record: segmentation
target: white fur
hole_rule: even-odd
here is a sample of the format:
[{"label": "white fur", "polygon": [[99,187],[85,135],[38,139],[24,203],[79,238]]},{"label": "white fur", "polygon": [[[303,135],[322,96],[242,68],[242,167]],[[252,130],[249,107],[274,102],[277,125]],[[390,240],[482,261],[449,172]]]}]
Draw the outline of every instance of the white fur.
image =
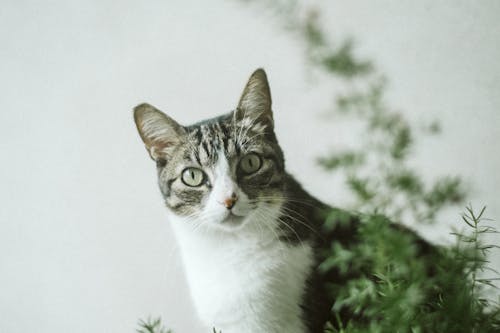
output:
[{"label": "white fur", "polygon": [[[254,333],[259,332],[272,333],[276,332],[299,333],[306,332],[301,317],[300,304],[304,290],[305,281],[312,265],[312,249],[309,244],[303,243],[297,246],[291,246],[277,239],[276,228],[280,211],[281,203],[252,205],[244,195],[230,179],[231,171],[221,153],[220,163],[214,170],[214,187],[202,214],[196,218],[185,218],[169,214],[170,219],[180,247],[185,269],[193,300],[202,321],[207,325],[207,329],[214,327],[224,333]],[[237,191],[239,198],[234,208],[235,212],[246,216],[241,224],[233,227],[219,228],[228,211],[219,201],[232,191]]]}]

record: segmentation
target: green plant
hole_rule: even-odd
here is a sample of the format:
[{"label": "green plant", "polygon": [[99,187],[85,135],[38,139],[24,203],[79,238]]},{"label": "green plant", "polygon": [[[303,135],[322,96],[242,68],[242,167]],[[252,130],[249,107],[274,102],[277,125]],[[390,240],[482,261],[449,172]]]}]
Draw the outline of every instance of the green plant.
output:
[{"label": "green plant", "polygon": [[[487,266],[487,252],[497,246],[491,245],[483,245],[479,239],[482,234],[496,232],[491,226],[484,225],[484,208],[476,215],[470,206],[462,217],[470,232],[456,232],[457,240],[453,247],[435,247],[422,250],[412,233],[403,232],[384,216],[375,214],[363,215],[359,235],[359,243],[346,249],[336,241],[331,245],[334,249],[322,264],[321,269],[326,272],[333,268],[342,269],[349,266],[349,274],[355,273],[358,277],[348,281],[347,285],[336,285],[332,283],[329,287],[332,297],[336,300],[332,310],[333,321],[327,327],[326,332],[498,332],[500,328],[500,304],[484,297],[484,287],[494,287],[492,282],[499,277],[479,278],[477,274],[490,270],[496,277],[498,274]],[[340,311],[347,306],[356,314],[362,313],[364,321],[339,322]],[[329,228],[335,227],[334,223]]]},{"label": "green plant", "polygon": [[139,320],[139,324],[138,322],[139,327],[136,331],[138,332],[136,333],[172,333],[172,331],[170,330],[165,329],[162,324],[161,319],[160,317],[153,319],[151,317],[146,320]]}]

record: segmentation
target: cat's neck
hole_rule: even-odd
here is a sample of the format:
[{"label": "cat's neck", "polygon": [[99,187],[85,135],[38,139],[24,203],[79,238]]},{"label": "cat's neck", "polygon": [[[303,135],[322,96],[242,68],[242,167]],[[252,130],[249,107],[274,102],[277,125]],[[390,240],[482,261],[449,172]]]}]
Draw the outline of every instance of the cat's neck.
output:
[{"label": "cat's neck", "polygon": [[304,332],[305,327],[301,320],[302,310],[300,306],[304,292],[305,283],[313,263],[313,248],[306,242],[299,245],[292,245],[279,239],[276,234],[264,229],[254,228],[258,223],[247,222],[248,227],[231,234],[220,230],[194,230],[181,219],[173,217],[171,222],[179,244],[192,297],[201,320],[210,328],[213,326],[225,332],[249,333],[254,332],[283,332],[284,327],[286,332],[295,333]]}]

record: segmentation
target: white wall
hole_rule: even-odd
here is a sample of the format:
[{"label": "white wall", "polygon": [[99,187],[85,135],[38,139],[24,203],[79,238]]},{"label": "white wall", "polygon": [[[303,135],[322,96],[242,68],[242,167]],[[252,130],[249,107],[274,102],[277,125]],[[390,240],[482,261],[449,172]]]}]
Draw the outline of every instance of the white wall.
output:
[{"label": "white wall", "polygon": [[[225,112],[234,107],[243,85],[252,70],[263,65],[271,81],[278,134],[290,168],[311,192],[330,202],[342,205],[343,191],[333,191],[324,184],[326,177],[316,166],[313,158],[331,146],[343,144],[345,128],[324,121],[320,116],[330,97],[306,81],[300,44],[281,30],[278,24],[253,6],[227,1],[3,1],[0,13],[0,138],[0,333],[35,332],[133,332],[137,318],[161,314],[167,324],[181,333],[200,330],[193,315],[177,252],[155,182],[155,171],[135,131],[130,108],[142,101],[153,103],[184,124]],[[473,186],[472,204],[489,206],[489,216],[500,220],[499,178],[500,72],[500,4],[496,1],[481,1],[481,5],[468,1],[390,1],[373,3],[365,1],[337,1],[329,4],[324,16],[337,36],[353,35],[359,42],[359,52],[374,60],[390,79],[389,101],[415,120],[440,119],[444,125],[444,136],[419,146],[417,163],[430,176],[451,173],[462,174]],[[444,218],[451,223],[458,220],[458,208]],[[434,239],[445,238],[447,228],[440,228]]]}]

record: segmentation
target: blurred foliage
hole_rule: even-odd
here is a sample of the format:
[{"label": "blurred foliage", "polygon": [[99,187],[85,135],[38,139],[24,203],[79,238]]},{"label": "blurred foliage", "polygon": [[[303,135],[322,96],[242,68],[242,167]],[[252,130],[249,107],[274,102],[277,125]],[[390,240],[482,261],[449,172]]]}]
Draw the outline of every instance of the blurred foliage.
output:
[{"label": "blurred foliage", "polygon": [[274,1],[258,0],[257,3],[278,18],[286,29],[297,37],[303,46],[310,72],[319,72],[323,78],[348,89],[341,93],[336,91],[332,110],[336,119],[343,118],[356,122],[362,130],[356,142],[357,149],[333,149],[330,154],[318,158],[318,164],[328,171],[333,171],[343,175],[347,189],[354,195],[354,201],[350,209],[367,213],[373,212],[382,213],[396,221],[417,222],[434,222],[438,212],[448,205],[462,203],[467,192],[459,177],[442,176],[431,182],[423,177],[409,162],[414,150],[416,135],[434,135],[440,133],[441,127],[437,121],[432,121],[430,125],[418,131],[410,123],[401,112],[393,110],[385,101],[386,79],[376,68],[373,62],[356,56],[353,39],[349,38],[341,41],[332,41],[327,30],[321,24],[321,8],[304,1]]},{"label": "blurred foliage", "polygon": [[[386,87],[386,79],[376,72],[375,67],[368,62],[353,59],[347,68],[370,68],[359,73],[368,74],[362,77],[364,89],[354,88],[344,94],[337,94],[333,110],[339,116],[352,117],[362,125],[363,133],[360,137],[360,148],[343,151],[334,151],[329,155],[318,158],[319,164],[327,170],[334,170],[344,174],[348,188],[355,196],[357,200],[352,208],[366,212],[382,212],[397,221],[402,221],[404,217],[410,222],[434,222],[437,213],[447,205],[461,203],[465,197],[466,191],[459,177],[443,176],[431,182],[425,181],[419,172],[410,166],[409,160],[415,144],[415,129],[401,113],[393,110],[385,101],[384,94]],[[308,16],[307,26],[314,26],[314,30],[321,31],[318,15]],[[424,134],[435,134],[439,132],[440,126],[435,120]],[[345,76],[344,72],[339,72],[332,65],[329,69],[333,76]],[[337,49],[344,50],[344,44],[353,45],[349,41],[340,45]],[[352,163],[352,156],[356,156],[356,163]],[[335,160],[339,163],[331,163]]]},{"label": "blurred foliage", "polygon": [[[342,116],[352,116],[362,125],[363,133],[359,138],[359,147],[355,149],[332,151],[329,155],[318,158],[319,164],[326,170],[343,174],[348,188],[355,197],[353,209],[365,212],[382,212],[396,221],[401,221],[405,218],[410,222],[434,222],[437,213],[446,206],[463,202],[466,191],[459,177],[444,176],[436,179],[432,182],[425,181],[419,172],[408,163],[415,143],[414,130],[410,123],[400,113],[393,111],[383,102],[385,85],[385,79],[367,78],[370,82],[366,91],[353,91],[336,97],[335,112]],[[430,132],[435,133],[439,126],[435,122]]]},{"label": "blurred foliage", "polygon": [[[359,228],[359,242],[346,246],[334,240],[319,269],[326,274],[332,270],[355,277],[350,279],[347,284],[337,285],[332,281],[328,286],[329,294],[335,301],[331,311],[332,319],[325,328],[326,332],[500,332],[500,304],[485,297],[494,287],[499,274],[488,266],[488,252],[498,246],[482,244],[481,235],[497,232],[493,227],[485,224],[484,208],[477,214],[469,205],[462,217],[463,224],[468,230],[463,232],[455,231],[456,243],[447,247],[432,246],[428,253],[420,253],[422,240],[391,221],[427,223],[437,222],[439,212],[448,205],[462,203],[467,193],[460,178],[455,176],[443,176],[431,182],[409,163],[418,136],[415,128],[404,116],[387,105],[384,95],[388,81],[377,70],[373,62],[356,57],[353,39],[333,42],[321,23],[320,8],[307,2],[288,0],[258,0],[244,2],[274,14],[284,28],[299,39],[303,45],[311,72],[316,71],[328,80],[341,81],[341,85],[350,88],[342,93],[336,93],[332,109],[336,117],[345,117],[360,124],[364,131],[357,149],[333,150],[329,155],[318,158],[318,162],[325,170],[340,173],[345,180],[346,187],[355,198],[351,211],[362,212],[357,214],[334,208],[323,225],[328,232],[350,221],[353,215],[359,215],[362,222]],[[418,134],[433,135],[441,132],[441,125],[435,121]],[[342,322],[340,314],[346,308],[364,319]],[[140,333],[163,333],[158,322],[152,329]]]},{"label": "blurred foliage", "polygon": [[[145,321],[141,319],[138,324],[139,328],[135,331],[138,333],[174,333],[170,330],[168,330],[163,327],[161,318],[159,317],[154,319],[150,318],[149,318]],[[210,333],[223,333],[220,331],[218,331],[214,328],[212,328],[212,332]]]},{"label": "blurred foliage", "polygon": [[165,329],[162,324],[161,319],[160,317],[154,319],[150,318],[146,319],[145,321],[141,319],[138,324],[140,328],[136,329],[137,333],[172,333],[172,331],[170,330]]}]

